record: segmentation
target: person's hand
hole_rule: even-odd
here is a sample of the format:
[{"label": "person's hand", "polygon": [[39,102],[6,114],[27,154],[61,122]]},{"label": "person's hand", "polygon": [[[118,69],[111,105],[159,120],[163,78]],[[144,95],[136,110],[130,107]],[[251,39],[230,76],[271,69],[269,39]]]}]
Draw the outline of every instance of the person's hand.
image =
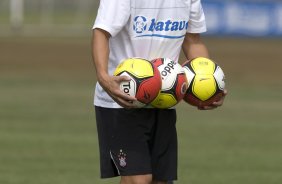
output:
[{"label": "person's hand", "polygon": [[103,80],[103,82],[99,82],[100,84],[107,93],[111,96],[113,100],[121,106],[125,108],[136,108],[136,105],[134,105],[134,101],[138,100],[134,97],[130,96],[122,91],[120,89],[120,83],[124,81],[129,81],[130,79],[126,76],[107,76],[106,79]]},{"label": "person's hand", "polygon": [[227,95],[227,90],[225,89],[223,93],[223,96],[217,101],[212,103],[211,105],[202,107],[198,107],[199,110],[210,110],[214,109],[223,105],[225,96]]}]

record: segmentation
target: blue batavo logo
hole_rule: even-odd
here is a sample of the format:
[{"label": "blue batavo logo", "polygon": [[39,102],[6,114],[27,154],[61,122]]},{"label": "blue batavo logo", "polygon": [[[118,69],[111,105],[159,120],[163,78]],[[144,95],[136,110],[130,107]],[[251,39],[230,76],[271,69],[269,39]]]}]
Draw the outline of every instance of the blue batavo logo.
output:
[{"label": "blue batavo logo", "polygon": [[[171,32],[175,32],[185,30],[189,29],[188,28],[188,21],[183,20],[177,21],[167,20],[163,21],[157,20],[154,18],[147,22],[147,18],[143,16],[136,16],[134,19],[133,29],[137,34],[136,38],[137,37],[159,37],[172,39],[176,39],[184,37],[186,35],[172,36],[171,36],[165,33]],[[160,32],[160,34],[157,33]]]},{"label": "blue batavo logo", "polygon": [[146,27],[147,23],[146,24],[147,20],[145,17],[141,16],[136,16],[134,19],[134,23],[133,28],[136,33],[143,33],[146,29],[147,25]]}]

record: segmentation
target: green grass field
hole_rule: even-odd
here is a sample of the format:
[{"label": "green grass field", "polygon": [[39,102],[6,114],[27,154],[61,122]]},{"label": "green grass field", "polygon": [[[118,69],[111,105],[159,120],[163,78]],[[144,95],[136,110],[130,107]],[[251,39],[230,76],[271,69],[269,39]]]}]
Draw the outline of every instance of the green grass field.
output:
[{"label": "green grass field", "polygon": [[[92,105],[95,76],[91,59],[90,38],[15,38],[0,38],[0,178],[0,184],[111,184],[118,183],[117,179],[100,180],[99,175],[99,160],[94,109]],[[179,179],[175,184],[282,184],[282,148],[281,144],[282,136],[282,86],[281,39],[256,39],[204,38],[214,59],[221,65],[227,77],[228,96],[223,107],[213,111],[199,111],[183,102],[177,106],[178,116],[179,156]]]}]

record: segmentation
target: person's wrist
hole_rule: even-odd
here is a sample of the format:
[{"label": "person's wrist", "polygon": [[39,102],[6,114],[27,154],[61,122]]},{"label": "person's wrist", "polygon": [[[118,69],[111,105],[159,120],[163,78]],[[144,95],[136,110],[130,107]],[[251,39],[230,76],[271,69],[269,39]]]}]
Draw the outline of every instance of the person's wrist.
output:
[{"label": "person's wrist", "polygon": [[104,72],[99,72],[97,75],[97,79],[99,83],[100,83],[103,87],[105,83],[106,84],[109,79],[109,77],[108,73]]}]

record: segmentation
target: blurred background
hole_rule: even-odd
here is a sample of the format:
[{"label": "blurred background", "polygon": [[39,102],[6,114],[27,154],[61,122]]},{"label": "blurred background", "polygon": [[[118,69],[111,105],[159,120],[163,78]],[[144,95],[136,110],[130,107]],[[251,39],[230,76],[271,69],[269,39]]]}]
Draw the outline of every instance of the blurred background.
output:
[{"label": "blurred background", "polygon": [[[91,56],[91,28],[94,21],[99,0],[0,0],[0,7],[0,184],[105,184],[118,183],[118,179],[99,180],[99,159],[93,99],[93,89],[96,81]],[[200,111],[183,102],[177,105],[178,116],[179,154],[179,179],[176,184],[282,184],[282,178],[282,82],[282,4],[281,0],[202,0],[208,27],[208,32],[202,36],[210,51],[211,58],[223,68],[227,79],[228,96],[223,107],[212,111]],[[180,62],[186,61],[182,55]]]}]

